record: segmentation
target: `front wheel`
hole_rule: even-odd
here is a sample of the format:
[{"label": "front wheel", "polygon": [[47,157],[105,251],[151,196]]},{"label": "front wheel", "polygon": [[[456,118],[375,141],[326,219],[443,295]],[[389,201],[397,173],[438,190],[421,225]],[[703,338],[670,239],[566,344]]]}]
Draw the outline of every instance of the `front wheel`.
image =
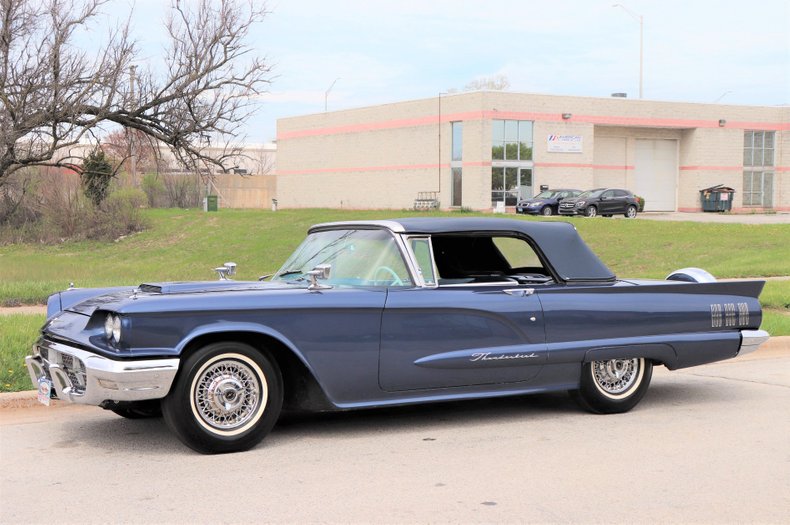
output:
[{"label": "front wheel", "polygon": [[633,205],[629,205],[624,216],[631,219],[636,218],[637,214],[637,207]]},{"label": "front wheel", "polygon": [[544,206],[542,210],[541,209],[541,214],[544,216],[551,216],[553,215],[553,211],[551,207],[552,206]]},{"label": "front wheel", "polygon": [[620,413],[630,410],[640,401],[647,391],[652,375],[652,362],[643,358],[615,359],[603,361],[595,361],[583,364],[580,386],[578,390],[571,391],[571,395],[581,407],[592,412],[601,414]]},{"label": "front wheel", "polygon": [[192,354],[184,362],[170,393],[162,402],[162,410],[165,421],[171,429],[184,444],[201,453],[222,453],[246,450],[258,444],[270,431],[279,417],[283,401],[282,377],[276,362],[257,349],[245,344],[233,342],[220,342],[205,346]]},{"label": "front wheel", "polygon": [[592,218],[597,216],[597,208],[594,206],[588,206],[586,209],[585,213],[586,217]]}]

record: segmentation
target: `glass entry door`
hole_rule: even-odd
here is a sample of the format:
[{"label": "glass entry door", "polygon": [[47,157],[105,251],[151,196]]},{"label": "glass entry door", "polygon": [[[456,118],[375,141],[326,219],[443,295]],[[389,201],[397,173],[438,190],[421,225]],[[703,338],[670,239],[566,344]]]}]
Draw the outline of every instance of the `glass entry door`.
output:
[{"label": "glass entry door", "polygon": [[518,200],[531,198],[533,194],[533,185],[532,168],[504,167],[492,167],[492,207],[496,208],[498,202],[504,202],[504,206],[515,206]]},{"label": "glass entry door", "polygon": [[519,168],[518,181],[518,200],[525,200],[533,197],[533,183],[532,168]]}]

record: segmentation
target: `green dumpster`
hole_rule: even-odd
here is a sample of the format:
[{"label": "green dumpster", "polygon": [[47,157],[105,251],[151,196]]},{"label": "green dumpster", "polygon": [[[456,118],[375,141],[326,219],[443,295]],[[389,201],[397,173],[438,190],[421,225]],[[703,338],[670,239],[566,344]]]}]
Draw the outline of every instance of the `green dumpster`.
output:
[{"label": "green dumpster", "polygon": [[735,191],[733,188],[722,186],[724,185],[720,184],[715,186],[699,190],[702,209],[703,212],[720,212],[731,211],[732,207],[732,203]]},{"label": "green dumpster", "polygon": [[218,195],[208,195],[206,198],[206,212],[214,212],[218,211]]}]

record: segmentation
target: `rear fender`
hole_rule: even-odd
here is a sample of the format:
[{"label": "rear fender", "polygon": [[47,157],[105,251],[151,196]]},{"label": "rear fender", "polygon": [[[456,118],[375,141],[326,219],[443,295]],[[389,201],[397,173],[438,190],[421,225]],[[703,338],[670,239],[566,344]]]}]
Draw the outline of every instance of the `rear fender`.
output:
[{"label": "rear fender", "polygon": [[671,345],[665,344],[637,344],[635,345],[611,346],[590,349],[585,354],[583,363],[588,363],[594,361],[604,361],[614,359],[623,359],[646,358],[665,365],[671,369],[676,368],[678,360],[677,354],[675,350]]}]

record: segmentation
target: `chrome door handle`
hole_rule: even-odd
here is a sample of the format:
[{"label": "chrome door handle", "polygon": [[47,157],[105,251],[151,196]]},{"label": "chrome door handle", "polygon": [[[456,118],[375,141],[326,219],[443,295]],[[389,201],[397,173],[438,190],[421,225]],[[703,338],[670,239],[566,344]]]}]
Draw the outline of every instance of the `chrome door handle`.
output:
[{"label": "chrome door handle", "polygon": [[520,297],[524,297],[532,295],[534,292],[534,288],[518,288],[514,289],[506,289],[502,291],[509,295]]}]

